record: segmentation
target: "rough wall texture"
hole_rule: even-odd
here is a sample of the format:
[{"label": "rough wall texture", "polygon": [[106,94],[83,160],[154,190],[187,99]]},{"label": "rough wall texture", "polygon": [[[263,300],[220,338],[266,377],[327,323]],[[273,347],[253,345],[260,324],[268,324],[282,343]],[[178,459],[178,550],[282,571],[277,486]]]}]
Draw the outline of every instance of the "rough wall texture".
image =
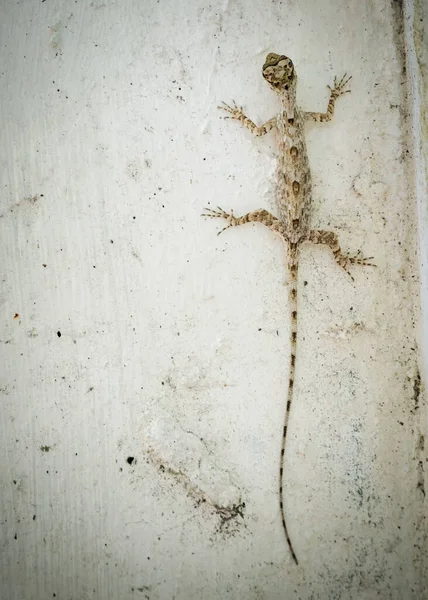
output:
[{"label": "rough wall texture", "polygon": [[[387,0],[248,2],[105,1],[79,2],[27,0],[2,6],[0,197],[1,274],[0,321],[1,380],[0,436],[1,478],[0,596],[8,600],[162,599],[422,599],[427,586],[424,391],[420,375],[416,215],[401,5]],[[274,115],[278,105],[260,75],[264,57],[271,50],[292,56],[299,75],[298,99],[305,110],[323,110],[334,74],[352,73],[352,94],[340,100],[332,123],[306,127],[314,184],[314,220],[318,226],[337,230],[344,248],[375,256],[377,269],[356,270],[354,283],[338,269],[328,249],[308,248],[302,257],[299,288],[300,329],[296,389],[286,456],[288,526],[302,564],[292,564],[281,527],[277,492],[279,447],[285,403],[289,346],[285,256],[280,240],[261,227],[247,225],[216,237],[217,224],[200,218],[203,206],[233,207],[237,214],[273,205],[274,137],[255,139],[236,123],[220,120],[216,105],[234,98],[259,123]]]}]

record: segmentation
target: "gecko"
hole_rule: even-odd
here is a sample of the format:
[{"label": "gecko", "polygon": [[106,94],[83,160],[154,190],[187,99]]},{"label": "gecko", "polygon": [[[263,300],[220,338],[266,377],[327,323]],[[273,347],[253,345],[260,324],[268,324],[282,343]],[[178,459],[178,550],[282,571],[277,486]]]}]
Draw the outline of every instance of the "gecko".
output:
[{"label": "gecko", "polygon": [[262,75],[271,88],[276,94],[280,104],[280,112],[259,127],[245,115],[242,108],[234,102],[231,106],[223,102],[218,108],[229,114],[223,118],[237,120],[243,125],[256,137],[262,136],[275,129],[277,133],[277,158],[275,196],[278,213],[278,217],[263,209],[256,210],[239,217],[234,215],[233,210],[228,213],[218,206],[216,210],[206,207],[202,216],[225,219],[227,224],[217,235],[230,228],[248,223],[260,223],[281,237],[285,244],[288,256],[288,275],[291,331],[288,387],[279,463],[279,501],[282,524],[287,544],[293,560],[298,565],[298,560],[286,524],[284,501],[284,455],[295,379],[297,336],[297,293],[298,265],[300,249],[303,243],[323,244],[331,248],[336,263],[354,280],[349,269],[354,264],[376,266],[371,261],[373,257],[363,258],[359,250],[355,256],[345,254],[340,247],[338,236],[334,231],[311,229],[311,209],[312,195],[311,176],[304,134],[304,124],[308,121],[323,123],[332,120],[336,99],[350,91],[349,83],[352,77],[346,74],[341,78],[334,78],[333,87],[329,86],[330,94],[326,112],[307,112],[300,110],[296,103],[296,93],[297,77],[295,68],[291,59],[284,55],[269,52],[262,69]]}]

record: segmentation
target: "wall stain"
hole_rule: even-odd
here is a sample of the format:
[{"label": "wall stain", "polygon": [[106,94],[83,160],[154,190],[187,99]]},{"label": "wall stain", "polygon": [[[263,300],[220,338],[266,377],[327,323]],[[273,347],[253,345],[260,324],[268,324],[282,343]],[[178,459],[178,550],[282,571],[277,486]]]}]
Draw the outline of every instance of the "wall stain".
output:
[{"label": "wall stain", "polygon": [[166,461],[159,456],[153,448],[148,448],[146,451],[147,463],[152,465],[157,470],[160,475],[171,479],[185,490],[188,497],[194,501],[194,508],[204,508],[208,510],[212,516],[216,516],[218,520],[218,524],[215,533],[224,535],[228,537],[233,536],[244,526],[245,512],[246,505],[240,498],[236,503],[228,504],[221,504],[216,502],[204,491],[200,487],[193,483],[189,476],[182,469],[178,469],[168,465]]},{"label": "wall stain", "polygon": [[412,413],[413,411],[413,413],[419,409],[419,403],[421,392],[421,377],[419,367],[417,366],[416,374],[414,379],[413,382],[413,396],[412,396],[414,407]]},{"label": "wall stain", "polygon": [[426,492],[425,494],[424,473],[424,467],[423,462],[421,459],[418,463],[417,469],[418,479],[417,487],[422,493],[425,498]]}]

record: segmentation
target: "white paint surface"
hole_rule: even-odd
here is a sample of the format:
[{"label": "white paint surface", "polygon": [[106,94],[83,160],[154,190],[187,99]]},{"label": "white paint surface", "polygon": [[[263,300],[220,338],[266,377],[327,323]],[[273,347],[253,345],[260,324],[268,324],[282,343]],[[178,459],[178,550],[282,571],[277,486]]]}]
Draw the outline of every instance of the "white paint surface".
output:
[{"label": "white paint surface", "polygon": [[[239,2],[208,3],[203,1],[81,2],[4,2],[0,27],[2,143],[0,149],[2,286],[1,291],[1,514],[0,597],[8,600],[163,599],[421,599],[427,587],[427,530],[424,518],[424,396],[418,393],[419,295],[415,190],[402,21],[399,1]],[[277,110],[276,100],[260,76],[264,57],[271,50],[292,56],[299,75],[298,99],[305,110],[323,110],[334,74],[353,73],[352,94],[340,99],[332,123],[307,125],[307,138],[314,183],[314,226],[338,231],[343,248],[375,256],[377,269],[355,270],[355,284],[337,267],[327,248],[308,248],[301,259],[297,380],[286,455],[286,506],[289,528],[301,565],[292,564],[281,526],[278,503],[278,461],[288,373],[289,331],[285,254],[280,240],[260,226],[245,226],[215,237],[222,224],[200,218],[203,207],[219,205],[240,214],[263,206],[273,211],[274,136],[256,140],[236,123],[220,120],[216,104],[235,98],[255,121],[263,122]]]}]

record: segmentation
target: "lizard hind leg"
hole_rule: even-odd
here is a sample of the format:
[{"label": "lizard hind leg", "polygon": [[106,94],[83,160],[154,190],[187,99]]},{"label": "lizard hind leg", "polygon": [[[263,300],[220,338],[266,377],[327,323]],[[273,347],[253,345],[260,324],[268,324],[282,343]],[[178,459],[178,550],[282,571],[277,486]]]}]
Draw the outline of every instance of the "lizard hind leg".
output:
[{"label": "lizard hind leg", "polygon": [[283,223],[277,218],[266,210],[260,209],[246,214],[240,217],[236,217],[233,213],[233,209],[228,213],[218,206],[216,210],[208,208],[203,209],[207,211],[201,215],[212,218],[223,218],[227,221],[227,225],[216,235],[219,235],[228,228],[245,224],[251,222],[259,222],[286,239],[285,229]]},{"label": "lizard hind leg", "polygon": [[308,241],[317,244],[324,244],[329,246],[338,265],[345,270],[352,280],[354,280],[349,270],[349,266],[356,264],[366,266],[376,266],[375,264],[370,262],[374,257],[370,257],[366,258],[362,257],[359,250],[355,256],[350,256],[343,253],[340,246],[337,234],[335,232],[322,230],[312,230],[309,235]]}]

